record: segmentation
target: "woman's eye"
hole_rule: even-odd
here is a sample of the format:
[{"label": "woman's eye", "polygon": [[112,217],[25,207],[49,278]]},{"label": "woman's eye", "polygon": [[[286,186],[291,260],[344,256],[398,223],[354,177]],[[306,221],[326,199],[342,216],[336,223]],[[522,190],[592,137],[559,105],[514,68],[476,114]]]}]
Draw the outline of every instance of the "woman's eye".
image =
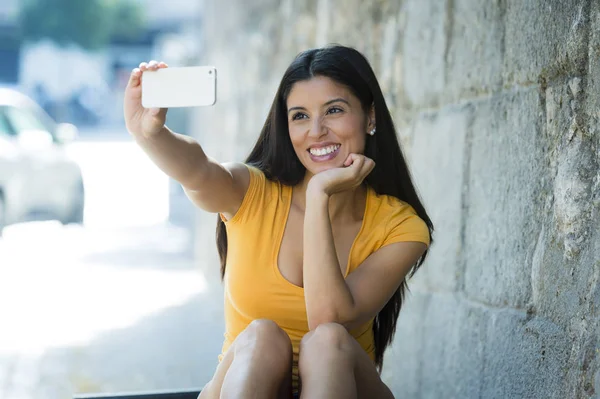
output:
[{"label": "woman's eye", "polygon": [[337,113],[342,112],[344,111],[340,108],[336,107],[334,107],[330,108],[327,112],[328,113]]},{"label": "woman's eye", "polygon": [[304,119],[306,116],[306,114],[299,112],[295,114],[294,114],[292,118],[292,120],[297,120]]}]

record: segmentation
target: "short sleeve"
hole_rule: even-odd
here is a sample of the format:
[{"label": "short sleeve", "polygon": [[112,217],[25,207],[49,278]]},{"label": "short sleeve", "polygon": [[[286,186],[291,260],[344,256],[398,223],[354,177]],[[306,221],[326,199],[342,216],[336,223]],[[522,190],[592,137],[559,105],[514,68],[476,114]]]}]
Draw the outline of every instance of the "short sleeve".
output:
[{"label": "short sleeve", "polygon": [[253,204],[258,200],[264,196],[266,181],[266,177],[262,171],[250,165],[244,165],[249,169],[250,177],[249,185],[239,208],[233,217],[228,221],[223,214],[219,214],[223,222],[227,225],[241,223],[252,213]]},{"label": "short sleeve", "polygon": [[401,242],[415,241],[425,243],[428,247],[430,244],[430,233],[427,225],[417,214],[413,213],[400,217],[392,218],[389,225],[386,236],[382,245],[383,246],[394,243]]}]

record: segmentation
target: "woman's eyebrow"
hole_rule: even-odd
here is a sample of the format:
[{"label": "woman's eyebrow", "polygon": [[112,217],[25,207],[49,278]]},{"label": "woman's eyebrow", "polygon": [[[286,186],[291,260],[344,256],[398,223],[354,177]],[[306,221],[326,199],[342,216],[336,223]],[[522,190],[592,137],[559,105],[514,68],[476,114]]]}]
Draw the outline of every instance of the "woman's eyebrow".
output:
[{"label": "woman's eyebrow", "polygon": [[342,98],[337,98],[332,100],[331,100],[325,103],[324,105],[326,106],[336,102],[342,102],[350,106],[349,102],[346,100]]},{"label": "woman's eyebrow", "polygon": [[293,107],[288,109],[288,114],[293,111],[296,110],[307,110],[303,107],[297,106],[298,107]]},{"label": "woman's eyebrow", "polygon": [[[333,103],[338,102],[342,102],[350,106],[349,102],[346,100],[342,98],[337,98],[328,101],[323,105],[326,106],[327,106]],[[287,109],[289,110],[288,111],[288,114],[293,111],[296,110],[306,110],[306,108],[298,106]]]}]

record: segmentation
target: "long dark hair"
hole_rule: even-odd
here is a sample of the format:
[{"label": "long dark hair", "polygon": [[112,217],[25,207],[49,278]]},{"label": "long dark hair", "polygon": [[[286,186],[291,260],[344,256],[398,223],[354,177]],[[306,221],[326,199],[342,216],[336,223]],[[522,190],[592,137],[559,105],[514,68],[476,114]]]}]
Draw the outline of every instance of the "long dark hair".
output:
[{"label": "long dark hair", "polygon": [[[295,186],[303,180],[306,170],[295,154],[289,134],[287,116],[287,98],[294,84],[318,76],[327,77],[348,87],[360,101],[366,113],[374,104],[376,125],[376,135],[366,137],[365,155],[376,162],[376,168],[367,176],[366,181],[378,194],[393,196],[411,205],[428,226],[431,239],[433,225],[424,208],[412,183],[410,173],[401,150],[393,122],[382,92],[374,73],[367,59],[357,50],[337,45],[322,48],[308,50],[299,54],[285,72],[258,140],[245,162],[260,169],[268,179],[278,181],[285,185]],[[392,297],[375,318],[373,325],[376,365],[381,372],[383,364],[383,357],[385,349],[392,341],[396,328],[398,316],[408,287],[405,279]],[[221,262],[221,277],[225,275],[227,251],[227,237],[224,223],[218,217],[216,235],[218,251]],[[412,268],[409,277],[413,276],[426,258],[427,250]]]}]

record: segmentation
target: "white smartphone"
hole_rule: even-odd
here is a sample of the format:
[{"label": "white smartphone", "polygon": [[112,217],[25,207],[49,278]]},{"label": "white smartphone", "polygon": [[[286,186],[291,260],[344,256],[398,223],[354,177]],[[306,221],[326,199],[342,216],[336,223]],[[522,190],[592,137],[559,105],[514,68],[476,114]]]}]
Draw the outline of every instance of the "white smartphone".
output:
[{"label": "white smartphone", "polygon": [[142,106],[146,108],[163,108],[186,107],[209,106],[214,105],[216,101],[216,68],[212,66],[196,66],[194,67],[172,67],[161,69],[154,71],[145,71],[142,76]]}]

